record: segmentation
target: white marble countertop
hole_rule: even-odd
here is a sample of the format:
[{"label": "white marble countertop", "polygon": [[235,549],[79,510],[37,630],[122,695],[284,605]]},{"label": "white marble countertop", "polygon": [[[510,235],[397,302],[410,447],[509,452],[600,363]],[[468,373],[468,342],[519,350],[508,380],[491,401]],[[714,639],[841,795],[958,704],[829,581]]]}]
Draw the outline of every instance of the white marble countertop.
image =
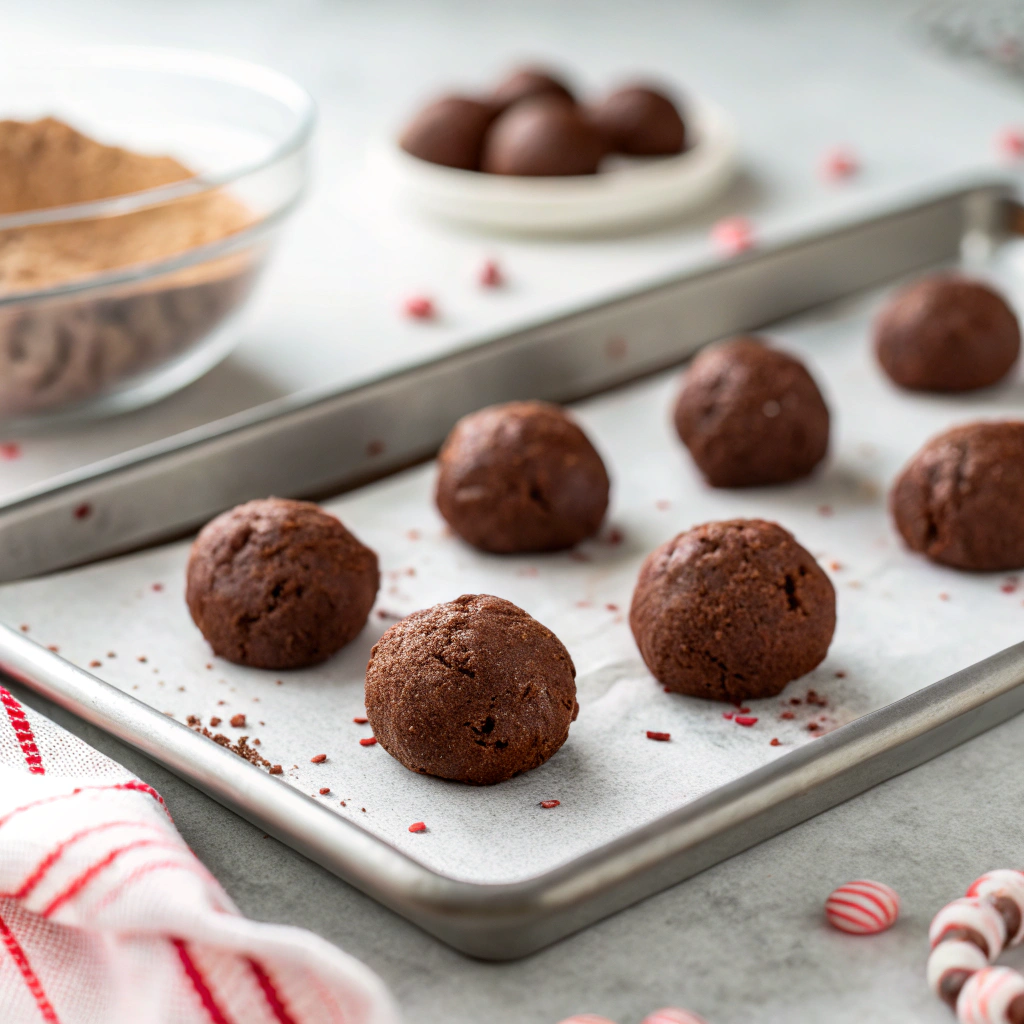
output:
[{"label": "white marble countertop", "polygon": [[[447,0],[360,3],[355,0],[155,0],[144,5],[122,0],[39,0],[31,6],[0,0],[5,46],[46,39],[154,43],[213,49],[266,62],[297,77],[319,98],[321,110],[314,188],[254,306],[242,346],[209,377],[157,407],[65,436],[23,439],[24,457],[0,464],[0,495],[11,494],[61,471],[325,379],[354,380],[680,266],[706,250],[708,223],[727,213],[743,213],[765,229],[841,209],[872,191],[931,180],[957,170],[998,165],[993,139],[1004,126],[1024,121],[1024,90],[921,47],[908,27],[906,3],[748,0],[521,1],[504,5]],[[984,870],[1024,862],[1024,777],[1020,770],[1023,718],[520,963],[482,965],[454,953],[127,749],[60,712],[46,710],[161,789],[187,839],[248,915],[309,926],[368,962],[393,988],[411,1020],[426,1024],[551,1022],[586,1009],[631,1024],[659,1005],[689,1006],[715,1024],[758,1022],[941,1022],[953,1019],[923,985],[927,925],[933,913]],[[730,194],[702,217],[640,236],[580,243],[495,240],[441,229],[395,212],[364,171],[365,146],[436,86],[481,83],[522,55],[563,61],[593,87],[639,69],[691,86],[729,108],[739,124],[747,173]],[[903,895],[904,915],[894,931],[870,940],[842,936],[821,925],[821,902],[834,884],[864,875],[887,881]],[[817,163],[838,142],[855,149],[864,173],[841,186],[820,181]],[[434,293],[445,315],[437,326],[410,324],[397,315],[401,298],[412,290]],[[485,255],[497,255],[511,277],[508,290],[487,295],[472,287],[473,269]]]}]

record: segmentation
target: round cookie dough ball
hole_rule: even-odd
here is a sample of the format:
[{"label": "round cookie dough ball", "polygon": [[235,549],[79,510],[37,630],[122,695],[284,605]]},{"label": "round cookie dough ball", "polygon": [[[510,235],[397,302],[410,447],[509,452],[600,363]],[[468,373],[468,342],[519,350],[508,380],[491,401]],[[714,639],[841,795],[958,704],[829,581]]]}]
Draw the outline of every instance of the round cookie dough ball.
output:
[{"label": "round cookie dough ball", "polygon": [[684,122],[675,104],[661,91],[642,85],[630,85],[614,92],[590,110],[591,118],[603,135],[610,151],[636,156],[660,156],[678,154],[685,149],[686,135]]},{"label": "round cookie dough ball", "polygon": [[453,95],[440,98],[422,109],[405,128],[399,139],[400,147],[412,155],[429,162],[463,170],[479,170],[485,135],[497,112],[492,105],[466,97]]},{"label": "round cookie dough ball", "polygon": [[741,337],[698,353],[686,374],[673,412],[676,429],[708,483],[716,487],[745,487],[786,483],[809,475],[827,454],[830,414],[816,383],[804,366],[797,358],[768,346],[756,337]]},{"label": "round cookie dough ball", "polygon": [[487,408],[463,417],[452,430],[438,455],[437,507],[452,529],[470,544],[484,551],[504,554],[551,551],[569,548],[598,532],[607,509],[610,486],[607,472],[599,454],[579,426],[559,407],[541,402],[511,402]]},{"label": "round cookie dough ball", "polygon": [[353,639],[364,627],[379,587],[378,556],[354,537],[339,520],[312,503],[274,498],[245,502],[208,523],[193,543],[187,569],[186,600],[193,619],[217,655],[238,664],[270,669],[300,668],[324,661]]},{"label": "round cookie dough ball", "polygon": [[791,681],[813,670],[826,656],[836,623],[835,594],[830,580],[810,554],[781,525],[757,519],[707,523],[680,534],[653,551],[642,565],[632,600],[629,622],[643,659],[656,679],[670,690],[692,696],[735,702],[775,696]]},{"label": "round cookie dough ball", "polygon": [[884,371],[899,386],[913,390],[945,392],[965,391],[993,385],[1006,375],[1017,361],[1020,345],[1020,328],[1014,312],[1000,295],[982,283],[954,275],[943,274],[925,278],[897,292],[880,313],[874,327],[874,350]]},{"label": "round cookie dough ball", "polygon": [[926,442],[903,470],[890,491],[890,508],[898,530],[909,547],[935,562],[961,569],[979,571],[1006,571],[1024,568],[1024,422],[977,422],[952,429]]},{"label": "round cookie dough ball", "polygon": [[565,647],[553,633],[511,602],[488,595],[464,595],[455,600],[413,614],[392,626],[373,647],[366,673],[365,708],[376,738],[386,751],[412,771],[478,785],[498,783],[541,765],[562,746],[578,713],[574,665]]},{"label": "round cookie dough ball", "polygon": [[572,91],[556,72],[538,67],[524,67],[512,71],[495,89],[490,99],[498,110],[503,110],[525,99],[541,96],[556,96],[575,103]]},{"label": "round cookie dough ball", "polygon": [[515,176],[570,176],[595,174],[605,151],[604,140],[597,128],[577,106],[560,97],[546,95],[521,101],[499,116],[486,134],[481,162],[482,170],[490,173]]}]

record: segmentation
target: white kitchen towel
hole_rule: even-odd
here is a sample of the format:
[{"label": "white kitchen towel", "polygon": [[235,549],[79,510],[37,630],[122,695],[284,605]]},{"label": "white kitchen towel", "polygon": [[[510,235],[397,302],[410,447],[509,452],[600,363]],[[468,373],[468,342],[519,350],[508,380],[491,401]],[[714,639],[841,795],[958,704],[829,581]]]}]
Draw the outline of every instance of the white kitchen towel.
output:
[{"label": "white kitchen towel", "polygon": [[0,686],[0,1023],[14,1024],[396,1024],[399,1016],[382,982],[364,965],[306,930],[245,920],[179,835],[158,792],[74,736],[20,703]]}]

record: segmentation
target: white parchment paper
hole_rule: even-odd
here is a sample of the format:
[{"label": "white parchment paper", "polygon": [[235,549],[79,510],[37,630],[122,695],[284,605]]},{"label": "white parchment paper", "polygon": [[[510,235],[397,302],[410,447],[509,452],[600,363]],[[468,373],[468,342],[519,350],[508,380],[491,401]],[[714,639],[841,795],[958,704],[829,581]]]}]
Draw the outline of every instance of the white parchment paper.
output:
[{"label": "white parchment paper", "polygon": [[[377,608],[362,635],[329,664],[285,675],[245,669],[216,660],[191,622],[182,597],[187,544],[178,544],[56,576],[0,587],[0,620],[28,627],[30,636],[91,671],[182,722],[189,714],[224,720],[214,731],[259,738],[261,754],[286,768],[282,779],[443,874],[488,883],[531,877],[626,833],[805,742],[1023,638],[1024,596],[1015,577],[963,574],[931,565],[903,550],[887,516],[886,491],[895,473],[925,439],[953,422],[1020,413],[1022,393],[1019,379],[982,395],[942,398],[898,393],[881,375],[869,354],[868,327],[880,296],[775,329],[776,341],[804,355],[833,407],[833,446],[826,469],[813,479],[793,486],[749,491],[714,491],[704,486],[669,424],[677,373],[581,405],[576,412],[608,463],[614,486],[612,514],[602,537],[569,554],[508,558],[481,555],[449,536],[432,503],[433,466],[418,468],[327,504],[360,538],[379,552],[384,578]],[[491,592],[518,603],[559,635],[577,663],[581,712],[565,746],[546,766],[496,787],[474,788],[412,774],[377,746],[360,746],[370,727],[352,722],[362,711],[363,674],[370,646],[397,617],[466,592]],[[647,551],[696,522],[756,515],[780,521],[819,559],[837,585],[838,627],[829,657],[814,673],[790,685],[781,698],[749,703],[757,724],[745,728],[722,716],[726,706],[665,693],[645,671],[625,620],[636,572]],[[670,743],[647,740],[646,729],[671,733]],[[821,695],[825,705],[806,702],[809,687]],[[428,831],[410,835],[409,824],[423,820]],[[239,712],[247,716],[244,728],[227,724]],[[542,810],[540,801],[554,799],[561,806]]]}]

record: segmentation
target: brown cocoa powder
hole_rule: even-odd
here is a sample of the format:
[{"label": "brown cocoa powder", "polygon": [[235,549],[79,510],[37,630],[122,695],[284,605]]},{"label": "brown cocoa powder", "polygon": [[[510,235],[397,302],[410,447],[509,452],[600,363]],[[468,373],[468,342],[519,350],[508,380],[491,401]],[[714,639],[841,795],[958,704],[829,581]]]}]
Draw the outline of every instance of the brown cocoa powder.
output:
[{"label": "brown cocoa powder", "polygon": [[[187,197],[124,215],[0,230],[0,292],[21,292],[140,263],[154,262],[240,231],[253,222],[252,212],[228,194],[219,190]],[[192,170],[170,156],[143,154],[98,142],[53,117],[31,122],[0,120],[0,216],[123,196],[193,178]]]}]

